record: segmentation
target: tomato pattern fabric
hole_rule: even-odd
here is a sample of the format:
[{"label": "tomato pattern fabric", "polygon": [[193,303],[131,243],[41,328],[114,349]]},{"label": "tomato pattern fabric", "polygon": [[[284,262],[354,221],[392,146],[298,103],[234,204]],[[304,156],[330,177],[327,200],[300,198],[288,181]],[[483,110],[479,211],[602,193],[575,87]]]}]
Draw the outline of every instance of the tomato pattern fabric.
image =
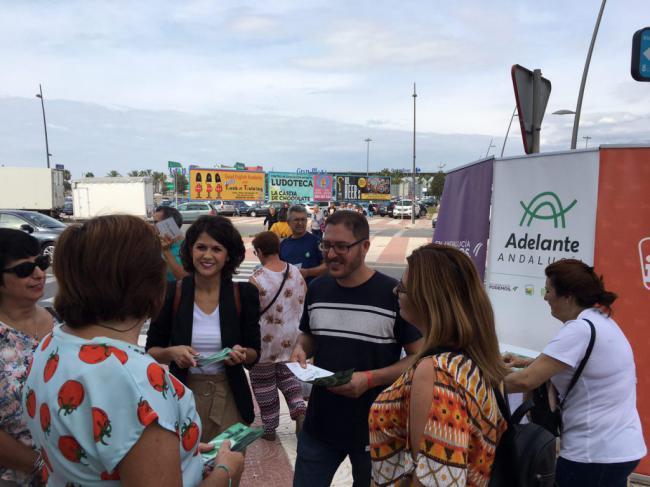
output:
[{"label": "tomato pattern fabric", "polygon": [[423,435],[415,459],[411,452],[408,423],[412,380],[417,363],[409,369],[378,396],[371,408],[369,417],[370,450],[372,462],[372,476],[376,486],[391,486],[410,485],[410,479],[415,475],[424,486],[476,486],[483,487],[488,485],[497,442],[507,426],[499,411],[493,391],[483,379],[479,370],[469,357],[451,352],[421,358],[433,361],[434,370],[433,397]]},{"label": "tomato pattern fabric", "polygon": [[67,333],[58,325],[52,333],[44,338],[35,351],[32,366],[23,389],[24,416],[35,444],[46,462],[42,474],[48,486],[70,485],[101,486],[120,485],[118,464],[138,440],[147,426],[155,421],[163,428],[173,432],[177,435],[180,447],[183,486],[196,486],[202,481],[203,461],[198,452],[201,427],[192,392],[139,347],[123,341],[102,337],[86,340]]}]

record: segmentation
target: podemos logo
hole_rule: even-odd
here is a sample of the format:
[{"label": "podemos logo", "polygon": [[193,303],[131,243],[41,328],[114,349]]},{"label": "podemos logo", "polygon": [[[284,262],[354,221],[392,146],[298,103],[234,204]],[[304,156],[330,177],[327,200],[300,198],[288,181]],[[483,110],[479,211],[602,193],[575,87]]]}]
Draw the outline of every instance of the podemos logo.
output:
[{"label": "podemos logo", "polygon": [[[505,252],[499,253],[497,261],[545,266],[552,263],[561,258],[577,257],[581,241],[572,239],[568,234],[562,238],[557,238],[557,234],[550,238],[541,233],[533,234],[525,233],[521,236],[512,231],[507,238],[504,248]],[[566,207],[555,192],[551,191],[538,192],[527,205],[524,201],[518,201],[523,210],[523,214],[519,221],[519,227],[531,227],[534,220],[540,222],[539,226],[548,230],[552,220],[554,229],[567,229],[567,213],[577,206],[578,200],[574,199]]]},{"label": "podemos logo", "polygon": [[566,220],[565,215],[577,204],[576,198],[565,208],[556,193],[548,191],[540,193],[533,198],[527,206],[522,200],[520,204],[524,210],[519,226],[523,226],[526,219],[528,217],[526,226],[530,227],[533,219],[548,220],[552,220],[556,229],[559,223],[562,228],[566,228]]}]

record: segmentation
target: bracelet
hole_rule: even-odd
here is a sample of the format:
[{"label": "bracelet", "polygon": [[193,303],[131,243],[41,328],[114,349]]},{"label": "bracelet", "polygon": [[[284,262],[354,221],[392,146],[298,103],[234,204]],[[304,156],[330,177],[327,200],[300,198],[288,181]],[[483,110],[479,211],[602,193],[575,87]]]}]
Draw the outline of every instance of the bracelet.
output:
[{"label": "bracelet", "polygon": [[366,376],[367,384],[367,388],[370,389],[373,387],[372,382],[373,377],[371,371],[365,371],[363,372]]},{"label": "bracelet", "polygon": [[35,475],[41,471],[45,464],[44,458],[43,457],[39,451],[33,463],[32,468],[30,475]]},{"label": "bracelet", "polygon": [[213,468],[217,469],[221,469],[226,472],[226,473],[228,476],[228,487],[232,487],[232,480],[230,470],[226,465],[222,464],[218,464]]}]

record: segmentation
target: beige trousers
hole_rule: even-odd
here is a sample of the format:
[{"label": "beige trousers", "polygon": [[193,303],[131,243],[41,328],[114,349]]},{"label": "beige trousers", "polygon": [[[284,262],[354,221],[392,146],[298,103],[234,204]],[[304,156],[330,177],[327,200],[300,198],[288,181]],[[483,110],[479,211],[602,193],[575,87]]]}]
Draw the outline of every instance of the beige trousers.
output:
[{"label": "beige trousers", "polygon": [[238,410],[231,390],[228,384],[225,373],[211,375],[198,375],[190,374],[188,378],[188,386],[193,392],[198,413],[202,423],[202,431],[201,442],[209,442],[229,427],[236,423],[245,423]]}]

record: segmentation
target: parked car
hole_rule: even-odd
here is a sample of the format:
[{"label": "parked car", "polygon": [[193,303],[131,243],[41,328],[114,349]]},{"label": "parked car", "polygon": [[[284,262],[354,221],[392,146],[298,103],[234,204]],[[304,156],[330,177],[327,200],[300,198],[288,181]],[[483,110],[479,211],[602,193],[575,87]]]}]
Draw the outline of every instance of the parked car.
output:
[{"label": "parked car", "polygon": [[438,206],[437,198],[433,197],[423,198],[419,203],[424,206],[427,207],[432,207],[434,208]]},{"label": "parked car", "polygon": [[176,209],[181,213],[183,219],[183,223],[191,223],[197,220],[200,216],[207,215],[217,215],[218,213],[212,204],[207,202],[201,202],[198,201],[194,202],[190,202],[179,204]]},{"label": "parked car", "polygon": [[67,227],[64,223],[46,215],[36,212],[24,210],[0,210],[0,228],[6,228],[22,230],[34,236],[38,241],[41,247],[41,253],[48,256],[53,260],[54,254],[55,244],[59,236]]},{"label": "parked car", "polygon": [[214,200],[209,202],[216,211],[218,215],[224,215],[235,216],[237,213],[236,207],[232,204],[233,202],[221,200]]},{"label": "parked car", "polygon": [[379,203],[378,206],[378,212],[379,216],[383,217],[386,216],[392,217],[393,215],[393,209],[395,205],[395,202],[391,201],[392,202],[383,203]]},{"label": "parked car", "polygon": [[[413,210],[413,204],[414,204],[412,200],[403,200],[396,202],[392,210],[392,218],[402,218],[406,217],[411,218]],[[416,217],[417,218],[421,217],[424,210],[424,215],[426,215],[426,209],[415,203],[415,207],[417,212]]]},{"label": "parked car", "polygon": [[251,217],[266,216],[269,214],[269,209],[272,205],[267,203],[265,204],[257,204],[248,208],[246,215]]},{"label": "parked car", "polygon": [[63,208],[61,212],[62,214],[70,216],[74,214],[73,207],[73,201],[71,197],[66,197],[65,200]]},{"label": "parked car", "polygon": [[235,216],[239,216],[247,214],[248,209],[250,208],[249,204],[244,201],[231,201],[230,203],[234,206],[235,210]]}]

